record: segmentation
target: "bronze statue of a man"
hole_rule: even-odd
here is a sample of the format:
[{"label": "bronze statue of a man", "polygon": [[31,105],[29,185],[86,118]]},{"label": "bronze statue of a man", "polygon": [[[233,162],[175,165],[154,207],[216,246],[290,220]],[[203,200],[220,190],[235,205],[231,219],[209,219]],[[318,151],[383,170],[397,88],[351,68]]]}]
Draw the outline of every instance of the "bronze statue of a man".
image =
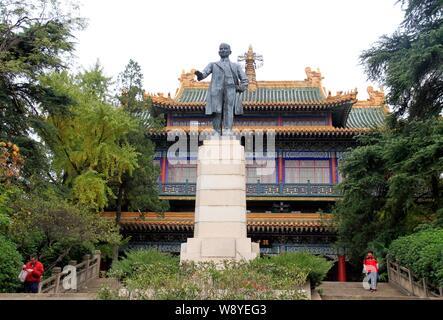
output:
[{"label": "bronze statue of a man", "polygon": [[229,60],[229,55],[232,53],[229,44],[223,43],[219,46],[219,54],[222,60],[210,63],[202,72],[194,71],[198,81],[201,81],[212,73],[212,77],[207,95],[207,102],[205,110],[205,115],[213,115],[213,126],[215,131],[220,135],[231,135],[234,115],[238,115],[243,114],[243,109],[241,99],[241,93],[247,89],[248,83],[248,78],[240,65]]}]

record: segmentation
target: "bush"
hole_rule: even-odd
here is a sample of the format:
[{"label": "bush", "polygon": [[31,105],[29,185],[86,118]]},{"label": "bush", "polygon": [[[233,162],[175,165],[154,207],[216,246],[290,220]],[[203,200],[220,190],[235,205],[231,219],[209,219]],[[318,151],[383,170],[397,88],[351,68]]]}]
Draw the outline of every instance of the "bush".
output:
[{"label": "bush", "polygon": [[418,276],[426,279],[432,283],[441,286],[443,285],[443,228],[436,228],[434,229],[427,229],[407,236],[401,237],[393,241],[389,248],[389,257],[397,261],[399,264],[409,268],[414,273]]},{"label": "bush", "polygon": [[[195,264],[187,263],[180,266],[178,258],[167,254],[152,250],[129,251],[126,258],[114,263],[110,271],[109,275],[120,279],[131,293],[136,293],[138,299],[225,299],[229,300],[236,299],[306,299],[305,293],[299,289],[304,285],[308,277],[314,285],[322,280],[331,266],[331,263],[322,258],[305,253],[294,253],[262,259],[258,258],[250,262],[224,261],[222,268],[211,262]],[[102,290],[100,297],[104,299],[112,299],[111,290]],[[113,298],[119,298],[115,294]]]},{"label": "bush", "polygon": [[[153,265],[161,267],[169,268],[173,272],[178,272],[179,265],[179,261],[178,257],[174,257],[171,255],[160,252],[156,250],[131,250],[126,253],[126,257],[113,263],[110,271],[108,272],[109,276],[117,278],[121,280],[133,277],[136,273],[140,272],[140,268]],[[163,268],[158,269],[162,270]]]},{"label": "bush", "polygon": [[20,271],[23,264],[23,260],[21,255],[17,250],[15,244],[6,238],[0,235],[0,292],[6,293],[9,292],[15,292],[21,285],[18,279],[18,275]]},{"label": "bush", "polygon": [[[154,262],[138,266],[137,272],[133,272],[131,276],[123,279],[124,285],[130,293],[130,299],[178,300],[203,300],[207,299],[240,300],[250,299],[254,300],[271,299],[290,299],[294,300],[305,299],[304,293],[298,288],[303,285],[307,278],[307,273],[294,267],[290,268],[269,264],[241,262],[225,262],[223,268],[218,267],[215,263],[210,262],[200,263],[187,263],[179,267],[178,261],[175,268],[161,262]],[[101,290],[100,299],[113,299],[119,297],[110,295],[110,290]]]},{"label": "bush", "polygon": [[273,256],[267,260],[263,259],[263,263],[274,263],[285,267],[296,266],[302,270],[308,272],[308,278],[311,283],[311,287],[317,287],[326,276],[327,272],[330,270],[333,265],[333,263],[320,256],[316,256],[306,252],[299,252],[295,253],[285,253],[275,256]]}]

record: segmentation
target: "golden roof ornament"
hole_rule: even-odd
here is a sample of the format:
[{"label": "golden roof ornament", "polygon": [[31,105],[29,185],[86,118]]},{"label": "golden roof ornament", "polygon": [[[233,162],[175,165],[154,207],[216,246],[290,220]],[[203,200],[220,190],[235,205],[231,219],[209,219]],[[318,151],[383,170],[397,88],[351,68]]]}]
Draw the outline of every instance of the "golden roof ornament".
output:
[{"label": "golden roof ornament", "polygon": [[313,86],[321,87],[321,82],[324,78],[324,76],[323,78],[319,69],[316,70],[318,71],[313,71],[310,67],[306,67],[305,70],[306,76],[308,77],[304,80],[310,83]]},{"label": "golden roof ornament", "polygon": [[255,70],[259,68],[263,65],[263,56],[261,55],[256,54],[253,50],[252,45],[250,45],[247,52],[242,55],[238,56],[238,60],[236,60],[240,63],[244,62],[245,64],[245,72],[248,78],[249,83],[248,88],[249,91],[253,91],[257,89],[256,73]]},{"label": "golden roof ornament", "polygon": [[384,90],[381,86],[380,90],[373,90],[375,89],[371,86],[368,86],[367,90],[369,97],[368,101],[370,101],[375,105],[380,105],[384,104],[385,100]]},{"label": "golden roof ornament", "polygon": [[195,74],[194,76],[195,69],[191,69],[191,71],[190,72],[186,72],[183,70],[182,69],[182,73],[179,79],[178,79],[181,83],[183,85],[188,86],[192,83],[196,82],[195,79]]}]

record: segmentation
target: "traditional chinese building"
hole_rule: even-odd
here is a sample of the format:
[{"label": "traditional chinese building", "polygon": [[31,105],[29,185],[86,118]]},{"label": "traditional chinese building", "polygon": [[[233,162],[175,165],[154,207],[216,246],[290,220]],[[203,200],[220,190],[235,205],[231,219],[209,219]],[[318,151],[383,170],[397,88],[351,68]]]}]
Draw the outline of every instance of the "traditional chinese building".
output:
[{"label": "traditional chinese building", "polygon": [[[303,250],[322,255],[338,262],[329,279],[346,280],[344,251],[333,246],[336,236],[331,213],[334,203],[341,197],[334,187],[342,180],[338,168],[346,150],[356,145],[354,137],[382,124],[387,110],[382,92],[368,88],[369,100],[363,101],[357,100],[357,91],[339,92],[335,95],[326,92],[322,85],[321,72],[305,68],[306,79],[299,81],[256,81],[257,56],[250,47],[242,58],[250,82],[248,90],[243,95],[244,114],[234,119],[234,130],[245,146],[247,165],[247,213],[248,237],[260,243],[261,253],[268,254]],[[196,182],[196,155],[191,145],[197,145],[212,129],[211,119],[204,112],[207,91],[209,82],[197,82],[192,70],[180,76],[180,86],[173,98],[161,94],[151,95],[154,109],[165,115],[166,125],[163,130],[151,132],[152,138],[156,145],[156,162],[160,165],[159,190],[161,198],[170,201],[171,211],[160,217],[154,213],[123,213],[121,223],[123,232],[131,237],[131,246],[155,247],[161,250],[179,253],[181,244],[193,235],[193,222]],[[168,150],[176,141],[178,137],[186,137],[188,152],[180,159],[185,160],[175,164],[168,161]],[[256,150],[262,140],[265,150]],[[258,170],[267,167],[271,170]]]}]

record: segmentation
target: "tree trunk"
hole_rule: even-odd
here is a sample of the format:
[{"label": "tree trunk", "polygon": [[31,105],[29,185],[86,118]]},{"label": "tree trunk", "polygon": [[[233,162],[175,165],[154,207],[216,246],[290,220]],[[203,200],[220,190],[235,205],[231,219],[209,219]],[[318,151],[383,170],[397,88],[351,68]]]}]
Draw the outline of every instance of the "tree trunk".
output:
[{"label": "tree trunk", "polygon": [[437,176],[433,175],[432,175],[431,179],[431,183],[432,197],[434,198],[434,202],[432,205],[432,207],[433,211],[437,211],[439,207],[440,198],[439,185],[439,180]]},{"label": "tree trunk", "polygon": [[45,269],[47,270],[51,270],[54,267],[60,262],[61,262],[63,258],[67,256],[72,248],[73,247],[68,247],[63,253],[59,255],[57,259],[49,266]]}]

